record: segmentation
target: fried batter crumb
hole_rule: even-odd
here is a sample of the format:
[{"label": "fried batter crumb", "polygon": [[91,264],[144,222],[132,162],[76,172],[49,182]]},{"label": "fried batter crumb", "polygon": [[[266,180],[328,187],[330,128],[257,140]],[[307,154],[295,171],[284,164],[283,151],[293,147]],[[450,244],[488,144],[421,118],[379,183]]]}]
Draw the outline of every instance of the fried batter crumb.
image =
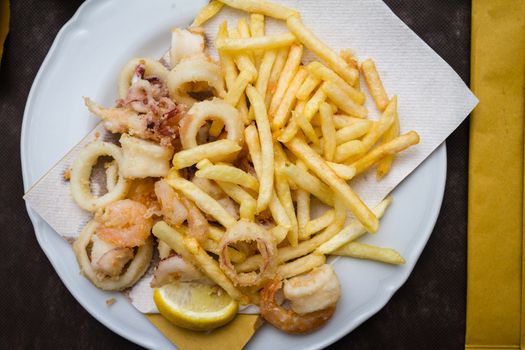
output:
[{"label": "fried batter crumb", "polygon": [[63,174],[63,177],[65,181],[69,181],[71,177],[71,169],[69,168],[65,170]]},{"label": "fried batter crumb", "polygon": [[111,298],[106,300],[106,304],[108,307],[111,306],[115,303],[116,303],[116,299],[115,298]]}]

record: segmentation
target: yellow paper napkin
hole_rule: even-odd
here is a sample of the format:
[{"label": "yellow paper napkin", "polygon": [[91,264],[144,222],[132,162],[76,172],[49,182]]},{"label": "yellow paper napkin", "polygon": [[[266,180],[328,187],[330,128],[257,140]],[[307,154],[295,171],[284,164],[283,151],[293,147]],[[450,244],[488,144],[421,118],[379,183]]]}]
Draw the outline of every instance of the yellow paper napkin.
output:
[{"label": "yellow paper napkin", "polygon": [[7,36],[9,30],[10,12],[9,5],[9,1],[7,0],[0,0],[0,60],[1,60],[3,52],[3,46],[5,39]]},{"label": "yellow paper napkin", "polygon": [[523,245],[523,212],[524,130],[525,24],[525,0],[472,0],[472,53],[471,87],[480,101],[471,118],[469,180],[467,305],[466,349],[522,349],[525,342],[525,312],[523,312],[525,291],[522,284]]},{"label": "yellow paper napkin", "polygon": [[173,325],[159,314],[149,314],[145,316],[172,342],[181,350],[195,350],[218,349],[238,350],[242,349],[251,338],[257,329],[262,323],[261,318],[257,315],[243,315],[239,314],[233,321],[226,325],[209,333],[197,332],[181,328]]}]

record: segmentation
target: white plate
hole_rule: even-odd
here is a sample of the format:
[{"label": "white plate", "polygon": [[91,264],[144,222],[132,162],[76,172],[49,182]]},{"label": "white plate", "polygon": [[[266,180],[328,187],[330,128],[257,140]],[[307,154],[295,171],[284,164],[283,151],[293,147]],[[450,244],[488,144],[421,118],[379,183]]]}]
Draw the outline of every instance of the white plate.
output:
[{"label": "white plate", "polygon": [[[26,191],[94,126],[96,121],[84,108],[81,97],[88,96],[104,104],[112,104],[116,97],[116,78],[120,69],[129,58],[136,56],[160,57],[169,42],[168,28],[174,25],[187,26],[205,1],[162,0],[148,1],[147,11],[142,0],[87,0],[70,21],[60,31],[35,80],[26,105],[22,130],[21,149],[24,186]],[[404,266],[394,267],[368,261],[340,259],[335,264],[344,292],[335,315],[326,327],[308,336],[289,336],[268,326],[262,327],[248,345],[248,349],[316,349],[327,346],[354,329],[384,306],[399,287],[406,281],[431,233],[441,206],[446,176],[446,152],[443,144],[394,191],[394,203],[383,218],[380,233],[366,237],[364,241],[397,248],[408,261]],[[81,276],[71,247],[28,207],[38,241],[67,288],[88,312],[113,331],[130,340],[147,348],[162,349],[174,348],[171,343],[118,293],[108,294],[97,289]],[[119,301],[109,309],[104,302],[112,296]]]}]

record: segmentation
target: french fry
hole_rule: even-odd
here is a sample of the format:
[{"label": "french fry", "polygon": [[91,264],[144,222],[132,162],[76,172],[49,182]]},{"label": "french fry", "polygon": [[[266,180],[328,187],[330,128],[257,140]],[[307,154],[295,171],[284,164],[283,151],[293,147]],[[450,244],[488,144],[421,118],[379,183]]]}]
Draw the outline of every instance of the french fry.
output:
[{"label": "french fry", "polygon": [[[399,136],[400,132],[400,124],[397,112],[397,109],[394,113],[394,120],[391,126],[384,134],[382,140],[383,144],[388,142],[394,139]],[[394,159],[394,155],[389,155],[380,161],[377,168],[377,178],[382,179],[385,175],[389,173]]]},{"label": "french fry", "polygon": [[[347,115],[341,114],[334,114],[333,118],[335,127],[339,130],[340,129],[345,127],[350,126],[357,122],[362,122],[367,123],[371,125],[374,122],[371,120],[353,117]],[[315,125],[320,125],[320,120],[317,124],[315,120],[316,119],[312,119],[312,124]]]},{"label": "french fry", "polygon": [[307,120],[310,125],[310,121],[319,109],[320,104],[326,100],[326,95],[323,89],[324,83],[323,83],[312,97],[307,101],[303,110],[300,117],[304,119],[298,123],[295,117],[291,120],[287,126],[284,131],[278,138],[279,141],[283,143],[289,142],[296,135],[300,128],[305,132],[310,133],[309,136],[310,140],[313,142],[314,137],[310,129],[306,123]]},{"label": "french fry", "polygon": [[274,146],[275,170],[275,180],[276,192],[279,199],[284,208],[286,213],[290,219],[291,227],[287,237],[290,244],[293,246],[297,245],[298,241],[298,225],[294,206],[291,195],[288,179],[284,172],[286,157],[280,145],[277,142]]},{"label": "french fry", "polygon": [[[235,107],[240,101],[241,97],[244,93],[247,86],[252,80],[252,73],[246,71],[242,71],[237,77],[231,87],[228,91],[225,98],[225,102]],[[246,120],[244,124],[247,124]]]},{"label": "french fry", "polygon": [[209,225],[208,235],[210,239],[211,239],[217,242],[220,242],[224,234],[225,233],[223,229],[218,227],[218,226],[213,225]]},{"label": "french fry", "polygon": [[227,182],[235,184],[257,191],[259,188],[259,181],[253,176],[236,167],[228,165],[220,164],[211,165],[201,169],[196,172],[195,176],[209,179],[211,180]]},{"label": "french fry", "polygon": [[245,304],[249,303],[249,298],[236,288],[221,269],[217,261],[210,257],[194,238],[190,237],[184,237],[184,243],[188,251],[193,255],[193,259],[199,268],[201,270],[211,279],[228,293],[233,298],[240,302],[241,304]]},{"label": "french fry", "polygon": [[[338,233],[343,227],[346,217],[346,209],[339,197],[336,201],[335,212],[336,212],[335,217],[332,223],[320,233],[305,241],[300,242],[296,247],[289,246],[278,249],[277,258],[280,264],[287,261],[303,256],[310,253],[323,243],[325,242]],[[260,254],[259,254],[248,257],[243,263],[236,265],[236,271],[243,272],[252,271],[259,268],[262,259]]]},{"label": "french fry", "polygon": [[296,94],[296,98],[299,100],[307,100],[310,95],[317,86],[321,83],[321,79],[311,74],[307,76],[307,77],[299,89]]},{"label": "french fry", "polygon": [[259,71],[258,76],[255,87],[261,96],[265,97],[268,87],[268,85],[272,68],[276,59],[277,54],[277,50],[269,50],[264,53],[261,63],[259,67]]},{"label": "french fry", "polygon": [[336,132],[335,127],[333,121],[333,112],[331,107],[326,103],[322,103],[320,106],[321,126],[323,138],[324,158],[328,161],[332,161],[334,158],[336,150]]},{"label": "french fry", "polygon": [[357,139],[361,137],[367,133],[371,129],[372,123],[367,120],[361,120],[356,122],[355,122],[350,125],[337,130],[335,138],[337,145],[353,140]]},{"label": "french fry", "polygon": [[389,248],[385,248],[373,246],[357,242],[351,242],[333,252],[332,255],[336,255],[352,257],[354,258],[372,260],[395,265],[400,265],[405,264],[405,259],[396,250]]},{"label": "french fry", "polygon": [[365,150],[363,143],[359,140],[352,140],[337,146],[335,154],[335,161],[340,162],[344,161],[354,156],[362,154]]},{"label": "french fry", "polygon": [[[249,125],[245,130],[245,139],[255,170],[259,177],[262,171],[262,159],[258,133],[257,132],[257,128],[253,125]],[[269,205],[270,210],[275,222],[280,226],[286,228],[287,232],[291,229],[291,222],[275,191],[272,185],[272,194]]]},{"label": "french fry", "polygon": [[338,176],[343,179],[347,181],[351,179],[356,175],[356,171],[355,167],[343,164],[330,162],[326,162],[332,169],[336,174]]},{"label": "french fry", "polygon": [[290,229],[291,231],[292,224],[290,219],[286,212],[286,211],[279,199],[278,196],[274,189],[272,196],[269,206],[270,211],[275,222],[280,226],[286,229],[287,233]]},{"label": "french fry", "polygon": [[245,141],[252,161],[257,175],[260,179],[262,172],[262,161],[261,148],[259,140],[258,131],[254,125],[250,125],[245,128]]},{"label": "french fry", "polygon": [[[356,69],[358,69],[358,65],[357,58],[354,57],[354,55],[353,50],[349,49],[342,49],[339,54],[348,65]],[[356,86],[357,88],[358,79],[356,82]]]},{"label": "french fry", "polygon": [[[246,98],[245,94],[242,94],[239,102],[237,106],[237,110],[238,109],[242,119],[244,121],[245,125],[248,125],[250,120],[249,115],[249,113],[247,105]],[[248,123],[246,122],[247,120],[248,122]]]},{"label": "french fry", "polygon": [[[229,256],[232,262],[236,263],[240,263],[246,260],[246,254],[235,249],[231,247],[228,247],[228,250]],[[202,244],[203,249],[218,256],[220,253],[220,247],[219,245],[216,241],[209,239]]]},{"label": "french fry", "polygon": [[394,120],[395,112],[397,109],[397,96],[394,96],[390,101],[380,117],[379,121],[375,122],[368,133],[362,138],[362,142],[366,152],[371,149],[374,145],[392,125]]},{"label": "french fry", "polygon": [[299,138],[293,138],[290,142],[286,143],[286,147],[294,153],[298,159],[301,159],[308,167],[312,171],[336,193],[342,198],[346,206],[359,221],[371,232],[376,232],[378,228],[378,219],[343,179],[339,178],[326,162],[322,158],[322,157],[310,148],[305,141]]},{"label": "french fry", "polygon": [[334,82],[328,81],[323,84],[323,88],[328,98],[336,104],[338,108],[339,108],[346,113],[359,118],[367,118],[368,114],[367,108],[354,102],[344,91],[340,90],[338,86]]},{"label": "french fry", "polygon": [[[238,75],[237,68],[234,59],[231,55],[218,51],[221,68],[224,74],[226,85],[228,91],[232,89]],[[246,125],[248,120],[248,116],[245,97],[241,94],[237,107],[239,110],[242,118]],[[218,120],[214,120],[210,128],[209,132],[213,137],[218,137],[223,127],[223,123]],[[228,31],[227,22],[225,21],[220,24],[217,36],[217,38],[228,38]]]},{"label": "french fry", "polygon": [[304,190],[298,189],[296,192],[297,201],[296,199],[298,229],[298,239],[301,240],[307,239],[309,236],[306,232],[306,226],[310,219],[310,193]]},{"label": "french fry", "polygon": [[305,229],[308,236],[310,236],[322,230],[327,227],[334,221],[335,215],[335,211],[332,209],[328,209],[322,215],[315,219],[308,222]]},{"label": "french fry", "polygon": [[273,141],[269,122],[263,98],[261,94],[251,85],[247,87],[247,95],[254,109],[258,132],[261,150],[261,165],[258,173],[256,169],[256,171],[260,179],[259,195],[257,201],[257,213],[259,213],[268,207],[272,194],[273,184],[274,162],[274,156]]},{"label": "french fry", "polygon": [[195,164],[204,159],[210,159],[219,160],[241,150],[241,147],[236,143],[226,139],[224,139],[203,144],[193,148],[180,151],[175,154],[173,158],[173,165],[175,169],[181,169]]},{"label": "french fry", "polygon": [[219,0],[228,6],[234,8],[245,11],[245,12],[256,13],[275,18],[284,20],[291,16],[299,16],[299,12],[295,10],[279,4],[274,3],[264,0]]},{"label": "french fry", "polygon": [[359,174],[366,170],[374,164],[388,156],[396,154],[402,151],[411,146],[419,143],[420,139],[418,134],[414,131],[411,131],[377,147],[361,158],[351,165],[356,168],[356,174]]},{"label": "french fry", "polygon": [[324,81],[328,81],[333,83],[342,91],[347,95],[355,102],[361,105],[364,103],[365,97],[363,93],[350,85],[336,73],[332,70],[319,62],[314,61],[307,65],[306,69],[313,75],[316,76]]},{"label": "french fry", "polygon": [[[251,38],[251,33],[247,20],[244,18],[240,18],[237,22],[237,29],[239,33],[239,38]],[[254,52],[249,52],[247,53],[251,60],[254,64],[255,66]]]},{"label": "french fry", "polygon": [[292,277],[309,271],[316,267],[323,265],[326,261],[326,257],[321,254],[312,253],[288,263],[282,265],[278,267],[277,273],[280,277],[284,279]]},{"label": "french fry", "polygon": [[[243,52],[235,52],[233,57],[236,64],[240,72],[241,71],[245,71],[251,73],[253,82],[257,78],[258,73],[256,68],[250,57],[246,51]],[[228,38],[221,37],[216,39],[216,45],[218,52],[226,50],[220,50],[219,46],[221,42],[232,40],[251,40],[249,39],[244,39],[240,38],[240,33],[236,28],[232,28],[228,30],[229,36]]]},{"label": "french fry", "polygon": [[175,252],[181,256],[184,260],[190,263],[194,264],[195,260],[192,254],[186,247],[184,243],[184,238],[185,234],[178,228],[172,227],[163,221],[159,221],[153,226],[152,231],[153,235],[166,244]]},{"label": "french fry", "polygon": [[278,81],[287,59],[289,52],[289,47],[284,47],[276,51],[276,58],[273,65],[269,80],[268,85],[267,91],[265,99],[265,104],[268,108],[270,104],[272,96],[277,86]]},{"label": "french fry", "polygon": [[215,0],[211,0],[206,6],[202,8],[195,18],[191,26],[194,27],[202,26],[203,24],[212,18],[221,10],[224,5],[222,2]]},{"label": "french fry", "polygon": [[[329,240],[322,244],[316,251],[322,254],[329,254],[342,246],[347,243],[355,240],[365,234],[367,231],[359,221],[354,219],[353,221],[344,228],[336,235]],[[387,197],[374,208],[373,207],[372,212],[378,217],[376,218],[381,218],[388,207],[392,201],[391,197]]]},{"label": "french fry", "polygon": [[289,228],[278,225],[274,227],[269,230],[276,243],[277,244],[278,244],[283,241],[286,237],[289,230]]},{"label": "french fry", "polygon": [[303,82],[306,79],[307,73],[301,66],[290,83],[272,120],[272,129],[277,130],[281,128],[285,125],[288,120],[292,107],[296,99],[296,93]]},{"label": "french fry", "polygon": [[292,164],[287,164],[283,169],[283,171],[289,179],[290,179],[300,188],[312,194],[322,202],[330,206],[334,206],[333,194],[332,190],[320,180],[316,176],[312,175],[306,170],[296,165]]},{"label": "french fry", "polygon": [[244,18],[240,18],[237,22],[237,29],[241,38],[249,38],[251,37],[251,33],[250,28],[246,19]]},{"label": "french fry", "polygon": [[236,223],[236,221],[217,201],[191,182],[182,178],[175,178],[166,180],[174,189],[180,192],[195,203],[202,211],[216,219],[219,223],[225,227],[229,227]]},{"label": "french fry", "polygon": [[[306,226],[310,220],[310,193],[302,189],[296,189],[296,200],[298,228],[298,236],[299,240],[303,240],[309,237],[306,233]],[[297,166],[306,172],[306,166],[301,161],[297,161]]]},{"label": "french fry", "polygon": [[[255,13],[250,14],[250,32],[252,37],[261,37],[265,35],[265,20],[264,15]],[[256,50],[254,53],[256,67],[259,67],[264,54],[264,50]]]},{"label": "french fry", "polygon": [[299,17],[292,16],[287,18],[287,27],[297,38],[297,39],[329,65],[332,69],[344,79],[348,84],[353,85],[358,77],[358,73],[357,69],[351,67],[337,54],[332,50],[318,38],[304,25]]},{"label": "french fry", "polygon": [[234,54],[248,51],[259,50],[271,50],[292,45],[296,40],[294,35],[290,33],[284,33],[275,35],[246,38],[236,38],[218,39],[216,46],[218,50]]},{"label": "french fry", "polygon": [[[230,90],[238,74],[233,57],[231,55],[218,51],[220,63],[225,79],[227,89]],[[224,38],[228,38],[228,32],[227,21],[223,21],[219,27],[217,35],[217,39]]]},{"label": "french fry", "polygon": [[222,190],[230,197],[236,202],[240,205],[239,212],[240,218],[248,220],[253,222],[256,210],[256,206],[257,202],[250,194],[237,185],[229,182],[217,181],[217,183]]},{"label": "french fry", "polygon": [[270,117],[274,116],[281,102],[290,83],[298,70],[300,65],[303,52],[303,46],[299,44],[295,44],[291,46],[291,47],[285,64],[280,74],[275,91],[272,97],[268,113]]},{"label": "french fry", "polygon": [[389,100],[373,60],[369,58],[361,63],[361,71],[369,91],[372,96],[377,107],[382,113],[388,104]]}]

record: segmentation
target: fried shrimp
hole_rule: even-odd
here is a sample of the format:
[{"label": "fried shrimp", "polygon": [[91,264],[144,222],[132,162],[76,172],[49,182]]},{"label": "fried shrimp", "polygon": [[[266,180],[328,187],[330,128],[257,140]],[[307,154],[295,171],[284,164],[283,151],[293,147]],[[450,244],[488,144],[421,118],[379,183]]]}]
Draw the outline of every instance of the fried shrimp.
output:
[{"label": "fried shrimp", "polygon": [[98,211],[95,216],[95,220],[99,225],[96,230],[97,236],[102,240],[122,248],[129,248],[144,245],[151,233],[151,228],[154,221],[150,218],[146,218],[148,208],[144,205],[132,200],[127,199],[114,202],[103,208]]},{"label": "fried shrimp", "polygon": [[283,290],[285,298],[291,302],[291,309],[300,314],[304,314],[316,311],[321,310],[331,305],[335,305],[339,299],[341,294],[341,290],[338,278],[333,269],[332,265],[325,264],[313,269],[309,272],[289,279],[285,281]]},{"label": "fried shrimp", "polygon": [[299,314],[291,310],[285,308],[279,305],[276,300],[276,294],[282,287],[282,281],[277,279],[268,283],[261,292],[260,305],[261,314],[264,319],[277,328],[286,332],[298,334],[311,332],[323,326],[332,316],[336,308],[334,304],[324,309],[304,314]]},{"label": "fried shrimp", "polygon": [[155,183],[155,193],[160,203],[161,207],[161,212],[163,217],[165,221],[174,226],[179,226],[186,220],[188,215],[188,211],[186,207],[181,200],[181,198],[178,194],[166,181],[160,180]]}]

